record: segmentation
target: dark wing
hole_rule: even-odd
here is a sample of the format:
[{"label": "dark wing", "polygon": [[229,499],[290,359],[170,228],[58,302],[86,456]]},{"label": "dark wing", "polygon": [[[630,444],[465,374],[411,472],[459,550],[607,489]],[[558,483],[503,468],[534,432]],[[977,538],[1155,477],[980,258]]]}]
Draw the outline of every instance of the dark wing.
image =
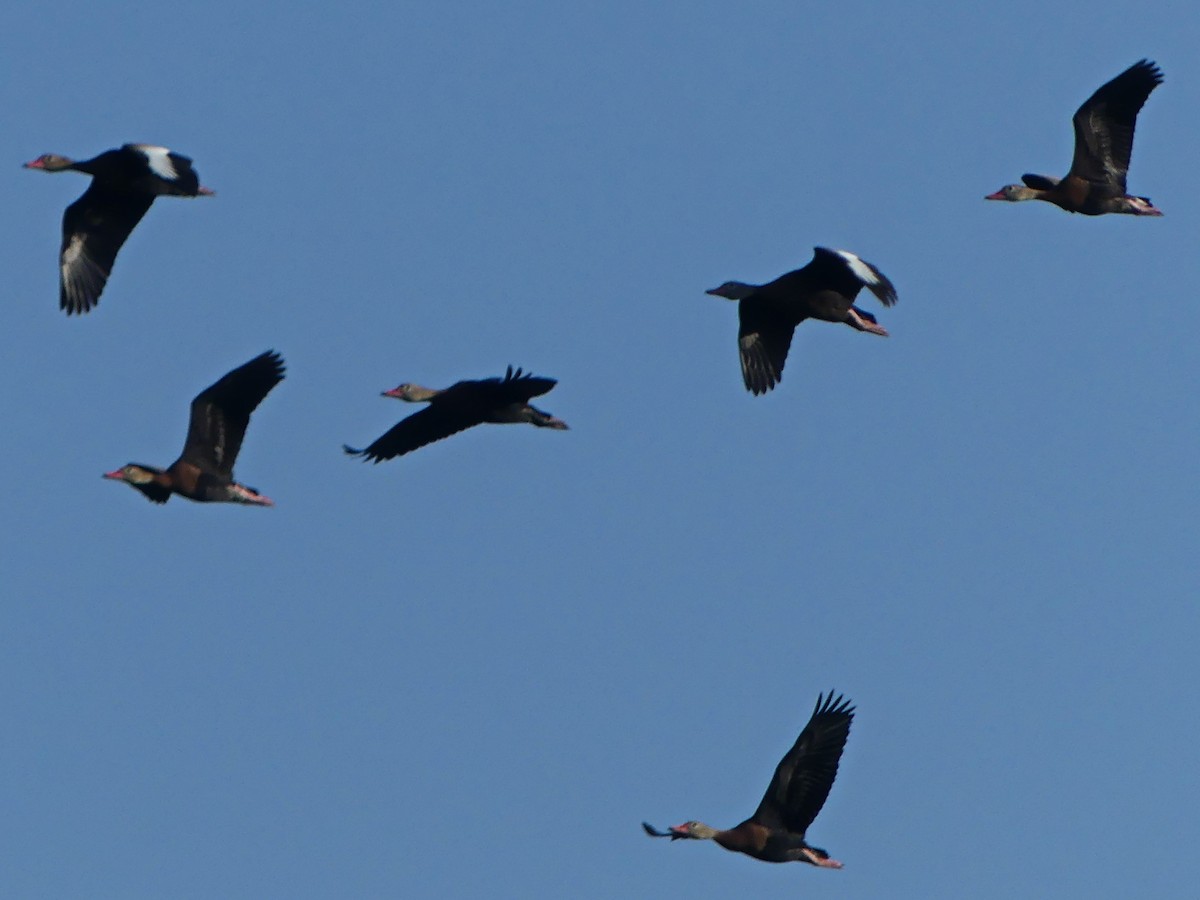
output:
[{"label": "dark wing", "polygon": [[824,805],[837,774],[838,766],[849,732],[855,708],[840,695],[835,698],[831,691],[828,696],[820,695],[812,716],[792,748],[782,759],[764,796],[752,819],[769,828],[782,828],[802,836]]},{"label": "dark wing", "polygon": [[510,364],[503,379],[491,379],[475,382],[460,382],[449,389],[448,394],[460,385],[467,384],[480,385],[482,390],[494,397],[497,405],[508,405],[514,403],[527,403],[534,397],[542,395],[551,390],[557,383],[556,379],[535,376],[525,373],[519,368],[514,369]]},{"label": "dark wing", "polygon": [[233,466],[241,446],[251,414],[267,395],[284,377],[285,367],[282,357],[274,351],[267,351],[230,372],[196,396],[191,405],[190,425],[181,459],[197,466],[203,472],[231,478]]},{"label": "dark wing", "polygon": [[174,152],[169,152],[167,155],[177,175],[174,185],[177,192],[186,196],[195,196],[199,189],[199,177],[192,165],[192,159]]},{"label": "dark wing", "polygon": [[1050,190],[1056,187],[1062,180],[1047,176],[1027,173],[1021,176],[1024,184],[1031,188],[1039,190]]},{"label": "dark wing", "polygon": [[814,250],[814,258],[801,272],[808,273],[812,286],[827,290],[835,290],[852,301],[865,285],[885,307],[893,306],[898,298],[893,284],[877,267],[848,251],[817,247]]},{"label": "dark wing", "polygon": [[129,484],[140,492],[151,501],[157,504],[165,504],[169,499],[171,495],[171,490],[155,482],[151,482],[144,484],[135,484],[129,481]]},{"label": "dark wing", "polygon": [[1101,87],[1078,109],[1073,118],[1075,149],[1070,174],[1084,179],[1091,183],[1105,186],[1118,195],[1126,194],[1126,174],[1129,167],[1137,115],[1153,89],[1163,81],[1162,73],[1154,63],[1143,59]]},{"label": "dark wing", "polygon": [[[355,449],[344,445],[345,453],[362,457],[375,463],[394,458],[484,422],[483,408],[476,403],[431,403],[429,406],[399,422],[365,449]],[[465,382],[460,382],[445,392],[447,393]]]},{"label": "dark wing", "polygon": [[344,445],[345,453],[362,457],[376,463],[391,459],[485,422],[494,411],[516,404],[525,405],[533,397],[547,393],[558,382],[554,379],[533,376],[509,366],[504,377],[459,381],[432,398],[426,408],[404,419],[366,448],[357,449]]},{"label": "dark wing", "polygon": [[63,220],[63,235],[60,256],[60,307],[70,314],[87,312],[96,304],[108,278],[118,252],[134,228],[149,209],[154,199],[152,195],[111,189],[95,178],[86,192],[66,209]]},{"label": "dark wing", "polygon": [[763,394],[774,388],[781,378],[795,328],[795,320],[781,313],[775,304],[765,297],[753,295],[739,302],[739,349],[744,385],[755,395]]}]

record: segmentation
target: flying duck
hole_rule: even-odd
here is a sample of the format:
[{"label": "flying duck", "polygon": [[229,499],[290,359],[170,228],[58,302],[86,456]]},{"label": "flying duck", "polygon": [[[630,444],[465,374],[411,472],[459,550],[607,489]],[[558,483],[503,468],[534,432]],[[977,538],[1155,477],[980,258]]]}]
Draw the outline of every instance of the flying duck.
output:
[{"label": "flying duck", "polygon": [[429,389],[407,382],[381,395],[410,402],[427,402],[427,407],[399,422],[365,449],[357,449],[344,445],[345,452],[377,463],[402,455],[471,427],[485,423],[525,423],[560,430],[569,428],[565,422],[531,405],[529,399],[549,392],[557,383],[555,379],[534,376],[509,366],[504,377],[460,381],[443,390]]},{"label": "flying duck", "polygon": [[56,154],[45,154],[23,166],[48,172],[72,170],[92,175],[92,182],[83,195],[66,209],[63,219],[63,235],[60,256],[60,306],[68,315],[86,313],[97,304],[120,248],[159,194],[192,197],[213,195],[213,191],[200,186],[190,159],[163,147],[141,144],[127,144],[80,163]]},{"label": "flying duck", "polygon": [[864,285],[888,308],[898,300],[894,286],[876,267],[847,251],[816,247],[812,261],[802,268],[788,273],[762,286],[732,280],[705,293],[739,302],[739,348],[743,378],[746,388],[757,395],[770,391],[780,381],[795,327],[808,318],[844,323],[858,330],[887,337],[888,333],[871,314],[852,304]]},{"label": "flying duck", "polygon": [[807,829],[823,807],[835,779],[855,710],[848,700],[831,692],[828,696],[820,695],[812,716],[791,749],[780,762],[761,802],[753,815],[732,829],[719,830],[697,821],[690,821],[663,832],[644,822],[642,827],[651,837],[669,837],[673,839],[711,839],[726,849],[742,853],[767,862],[800,861],[821,867],[842,868],[843,864],[831,858],[825,850],[809,845],[805,839]]},{"label": "flying duck", "polygon": [[183,452],[166,470],[133,463],[104,474],[104,478],[127,482],[155,503],[165,503],[173,492],[197,502],[228,502],[271,507],[274,503],[256,490],[233,481],[233,469],[251,414],[268,394],[284,377],[285,368],[283,358],[275,351],[267,351],[228,373],[195,397],[191,405],[190,422]]},{"label": "flying duck", "polygon": [[1009,184],[984,199],[1017,202],[1036,199],[1052,203],[1067,211],[1091,216],[1114,213],[1142,216],[1163,216],[1147,197],[1127,195],[1126,178],[1130,162],[1137,116],[1152,91],[1163,82],[1163,75],[1155,63],[1144,58],[1099,88],[1077,111],[1073,118],[1075,148],[1071,169],[1063,179],[1033,174],[1022,175],[1023,185]]}]

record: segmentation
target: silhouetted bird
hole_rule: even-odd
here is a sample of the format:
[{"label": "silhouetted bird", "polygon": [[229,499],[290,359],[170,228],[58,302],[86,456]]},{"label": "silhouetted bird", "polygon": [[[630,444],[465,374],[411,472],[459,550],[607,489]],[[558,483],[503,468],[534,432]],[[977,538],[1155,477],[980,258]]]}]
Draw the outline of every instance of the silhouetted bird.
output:
[{"label": "silhouetted bird", "polygon": [[877,268],[850,252],[817,247],[812,261],[802,268],[788,273],[764,285],[753,285],[732,280],[705,293],[739,302],[739,347],[743,379],[747,389],[758,395],[773,389],[780,380],[796,326],[808,318],[844,323],[858,330],[884,336],[888,334],[872,315],[852,304],[864,285],[886,306],[892,306],[898,299],[893,285]]},{"label": "silhouetted bird", "polygon": [[407,382],[382,394],[409,402],[427,402],[429,406],[401,421],[365,449],[356,449],[343,445],[346,453],[362,457],[376,463],[402,455],[471,427],[485,423],[528,423],[541,427],[564,430],[568,427],[565,422],[528,404],[531,398],[547,393],[557,382],[553,379],[533,376],[509,366],[504,377],[460,381],[445,390],[430,389]]},{"label": "silhouetted bird", "polygon": [[195,397],[191,405],[191,417],[184,449],[180,457],[165,470],[133,463],[106,474],[102,477],[126,482],[156,503],[165,503],[173,493],[201,502],[229,502],[266,506],[274,503],[256,490],[233,481],[233,469],[251,414],[275,385],[284,379],[284,361],[275,351],[268,351],[230,372]]},{"label": "silhouetted bird", "polygon": [[819,696],[812,716],[791,749],[780,762],[761,802],[753,815],[732,829],[718,830],[697,821],[690,821],[663,832],[644,822],[645,833],[655,837],[711,839],[726,849],[743,853],[767,862],[800,861],[823,867],[841,868],[843,864],[831,858],[826,851],[809,845],[805,838],[807,829],[823,807],[835,779],[854,713],[850,702],[832,693]]},{"label": "silhouetted bird", "polygon": [[60,307],[70,314],[87,312],[97,304],[120,248],[159,194],[191,197],[214,194],[211,190],[200,186],[190,159],[160,146],[127,144],[80,163],[55,154],[44,154],[24,167],[49,172],[72,170],[93,175],[92,182],[83,195],[66,209],[63,220],[63,235],[60,256]]},{"label": "silhouetted bird", "polygon": [[1128,195],[1126,183],[1137,116],[1150,94],[1164,79],[1155,63],[1143,59],[1101,87],[1078,109],[1073,118],[1075,145],[1073,161],[1069,173],[1062,179],[1033,174],[1022,175],[1023,185],[1009,184],[984,199],[1017,202],[1036,199],[1052,203],[1070,212],[1092,215],[1116,213],[1144,216],[1161,216],[1162,212],[1153,206],[1148,198]]}]

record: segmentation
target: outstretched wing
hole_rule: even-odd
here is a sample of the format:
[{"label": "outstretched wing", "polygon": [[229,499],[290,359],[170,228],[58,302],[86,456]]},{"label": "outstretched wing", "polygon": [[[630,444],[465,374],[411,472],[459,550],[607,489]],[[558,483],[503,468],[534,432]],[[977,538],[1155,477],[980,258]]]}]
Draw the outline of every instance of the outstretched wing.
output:
[{"label": "outstretched wing", "polygon": [[251,414],[267,395],[284,377],[285,367],[282,357],[274,351],[267,351],[230,372],[196,396],[191,405],[190,425],[181,459],[197,466],[204,472],[231,478],[233,466],[241,446]]},{"label": "outstretched wing", "polygon": [[487,421],[498,421],[492,417],[497,411],[515,405],[526,405],[531,398],[548,392],[557,382],[553,379],[533,376],[509,366],[504,377],[460,381],[432,397],[427,407],[401,421],[365,449],[358,449],[343,445],[346,454],[359,456],[376,463],[394,458]]},{"label": "outstretched wing", "polygon": [[1028,187],[1039,190],[1051,190],[1057,186],[1061,181],[1061,179],[1030,173],[1026,173],[1021,176],[1023,183]]},{"label": "outstretched wing", "polygon": [[1126,175],[1130,162],[1137,115],[1150,94],[1163,80],[1162,73],[1154,63],[1143,59],[1101,87],[1078,109],[1073,118],[1075,148],[1070,174],[1107,188],[1116,195],[1126,194]]},{"label": "outstretched wing", "polygon": [[151,174],[152,181],[147,181],[140,171],[131,174],[131,180],[136,186],[153,194],[171,194],[194,197],[200,192],[199,178],[192,166],[192,159],[162,146],[143,144],[125,144],[120,150],[135,152],[144,159],[145,166]]},{"label": "outstretched wing", "polygon": [[400,456],[479,424],[485,421],[480,407],[466,404],[432,404],[402,420],[364,449],[357,449],[344,445],[346,454],[359,456],[376,463]]},{"label": "outstretched wing", "polygon": [[849,701],[830,692],[828,696],[819,695],[813,714],[792,748],[782,759],[762,800],[752,819],[769,828],[782,828],[802,836],[824,805],[837,774],[839,762],[848,736],[855,709]]},{"label": "outstretched wing", "polygon": [[101,179],[95,179],[83,195],[66,209],[63,219],[63,233],[60,254],[60,307],[70,314],[85,313],[95,306],[105,286],[118,252],[132,231],[152,205],[154,195],[110,190]]},{"label": "outstretched wing", "polygon": [[513,403],[527,403],[534,397],[545,394],[557,384],[557,380],[525,373],[519,367],[514,369],[510,364],[503,379],[491,379],[481,382],[465,382],[469,384],[477,384],[494,396],[496,405],[507,405]]},{"label": "outstretched wing", "polygon": [[764,394],[774,388],[781,380],[795,327],[794,320],[782,314],[770,299],[761,295],[753,295],[739,302],[739,331],[738,342],[743,380],[746,388],[756,395]]},{"label": "outstretched wing", "polygon": [[803,271],[809,272],[812,282],[828,289],[833,289],[852,301],[864,285],[886,307],[894,306],[898,298],[893,284],[877,267],[848,251],[819,247],[814,249],[814,258]]}]

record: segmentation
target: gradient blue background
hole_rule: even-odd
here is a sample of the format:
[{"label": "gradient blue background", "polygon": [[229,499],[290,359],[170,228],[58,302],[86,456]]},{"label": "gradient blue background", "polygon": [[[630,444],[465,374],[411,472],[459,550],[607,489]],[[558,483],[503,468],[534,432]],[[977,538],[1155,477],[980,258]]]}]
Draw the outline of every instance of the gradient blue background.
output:
[{"label": "gradient blue background", "polygon": [[[5,302],[0,310],[4,501],[0,894],[24,898],[568,897],[1107,898],[1194,896],[1197,838],[1197,406],[1198,20],[1194,3],[825,4],[792,3],[85,4],[10,9],[2,46]],[[59,218],[87,179],[21,171],[19,164],[49,150],[83,158],[128,141],[160,142],[192,157],[215,200],[160,200],[125,246],[98,311],[70,321],[56,309]],[[808,261],[814,244],[847,248],[876,264],[898,285],[900,305],[879,313],[890,340],[819,322],[801,326],[781,388],[761,399],[742,390],[736,355],[736,307],[702,293],[727,278],[761,281]],[[821,691],[833,686],[859,705],[838,781],[809,838],[847,864],[841,872],[762,864],[708,845],[650,841],[638,826],[699,818],[725,828],[748,816]],[[166,466],[182,447],[190,398],[225,372],[271,346],[285,354],[289,374],[254,416],[236,474],[278,501],[272,510],[172,502],[162,509],[99,475],[130,460]],[[1166,72],[1140,119],[1129,188],[1163,208],[1165,219],[1078,218],[1044,204],[992,205],[981,198],[1027,171],[1061,175],[1071,160],[1070,114],[1096,87],[1146,55]],[[500,374],[509,362],[561,380],[544,402],[572,431],[485,427],[380,467],[345,459],[339,445],[370,441],[411,409],[377,394],[403,380],[433,385]]]}]

